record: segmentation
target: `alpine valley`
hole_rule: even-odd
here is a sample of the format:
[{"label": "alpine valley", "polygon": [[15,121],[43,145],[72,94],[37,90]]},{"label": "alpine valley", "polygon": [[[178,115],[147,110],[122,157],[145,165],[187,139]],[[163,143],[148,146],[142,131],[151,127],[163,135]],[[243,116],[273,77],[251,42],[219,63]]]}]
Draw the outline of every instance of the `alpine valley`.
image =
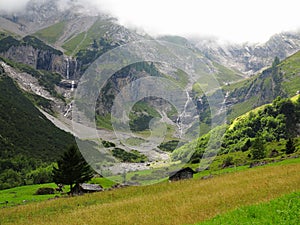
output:
[{"label": "alpine valley", "polygon": [[[300,32],[287,32],[275,34],[266,43],[250,44],[221,43],[212,39],[166,36],[153,37],[143,32],[122,26],[115,18],[96,10],[92,10],[76,1],[69,1],[63,8],[58,0],[39,1],[30,0],[24,11],[10,13],[0,10],[0,186],[0,190],[23,185],[46,183],[52,183],[51,170],[68,146],[79,142],[81,147],[89,149],[90,154],[86,157],[96,171],[106,177],[110,177],[116,182],[131,184],[147,184],[160,181],[172,171],[178,170],[187,165],[201,172],[198,166],[208,147],[217,148],[216,160],[206,170],[215,170],[235,166],[255,165],[291,157],[299,157],[300,149]],[[200,59],[198,66],[204,78],[195,79],[182,69],[157,61],[139,61],[121,68],[104,82],[100,90],[95,106],[96,134],[91,132],[79,132],[88,128],[82,121],[83,115],[74,113],[75,93],[84,82],[83,77],[99,58],[116,49],[135,43],[158,43],[149,46],[144,53],[145,58],[158,51],[164,53],[164,44],[171,45],[189,52]],[[122,140],[116,135],[112,113],[115,99],[122,90],[134,83],[139,85],[139,79],[150,77],[166,80],[183,90],[182,100],[183,110],[178,110],[170,101],[154,95],[137,101],[126,116],[129,121],[130,132],[121,130]],[[136,86],[131,93],[122,92],[123,97],[138,96],[140,91],[145,86]],[[220,96],[223,96],[221,103],[211,104]],[[217,86],[210,86],[210,79],[214,79]],[[87,95],[88,90],[80,90],[82,95]],[[80,130],[73,129],[75,121]],[[292,151],[286,150],[289,141]],[[214,143],[210,143],[211,137],[215,137]],[[87,118],[92,112],[85,112]]]}]

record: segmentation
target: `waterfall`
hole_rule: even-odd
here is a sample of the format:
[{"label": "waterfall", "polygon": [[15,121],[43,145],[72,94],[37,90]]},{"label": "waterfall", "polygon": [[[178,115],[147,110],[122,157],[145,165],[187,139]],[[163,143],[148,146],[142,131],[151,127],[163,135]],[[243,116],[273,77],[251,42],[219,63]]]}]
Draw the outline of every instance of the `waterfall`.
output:
[{"label": "waterfall", "polygon": [[77,65],[77,60],[75,57],[75,63],[74,70],[73,79],[75,80],[76,79]]},{"label": "waterfall", "polygon": [[70,63],[69,58],[66,58],[66,64],[67,62],[66,67],[66,77],[69,81],[70,77],[69,71],[70,67]]},{"label": "waterfall", "polygon": [[71,86],[71,91],[74,91],[75,83],[74,79],[73,81],[72,79]]},{"label": "waterfall", "polygon": [[230,93],[231,92],[227,91],[224,97],[224,99],[221,105],[221,107],[218,112],[218,114],[220,114],[224,112],[225,110],[226,112],[226,107],[227,109],[226,104],[226,103]]},{"label": "waterfall", "polygon": [[180,131],[180,137],[182,136],[183,132],[182,124],[182,120],[186,114],[187,109],[189,102],[193,99],[190,96],[188,91],[186,90],[187,101],[185,103],[183,111],[176,120],[176,122],[177,126]]},{"label": "waterfall", "polygon": [[64,117],[67,117],[70,113],[72,109],[73,101],[67,105],[66,108],[64,115]]}]

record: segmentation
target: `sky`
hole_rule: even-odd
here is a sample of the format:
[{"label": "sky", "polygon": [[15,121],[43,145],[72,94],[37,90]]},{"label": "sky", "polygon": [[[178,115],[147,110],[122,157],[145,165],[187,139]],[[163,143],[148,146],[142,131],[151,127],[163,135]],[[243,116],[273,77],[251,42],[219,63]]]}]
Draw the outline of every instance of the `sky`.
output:
[{"label": "sky", "polygon": [[[273,35],[285,31],[297,30],[300,28],[299,9],[299,0],[286,0],[284,1],[272,0],[175,0],[76,0],[84,3],[86,6],[90,5],[117,18],[121,24],[126,26],[140,29],[152,35],[163,35],[168,34],[172,35],[193,36],[216,38],[223,40],[234,42],[250,42],[254,43],[267,41]],[[11,10],[21,10],[28,0],[0,0],[0,9]],[[71,0],[59,0],[64,3]]]}]

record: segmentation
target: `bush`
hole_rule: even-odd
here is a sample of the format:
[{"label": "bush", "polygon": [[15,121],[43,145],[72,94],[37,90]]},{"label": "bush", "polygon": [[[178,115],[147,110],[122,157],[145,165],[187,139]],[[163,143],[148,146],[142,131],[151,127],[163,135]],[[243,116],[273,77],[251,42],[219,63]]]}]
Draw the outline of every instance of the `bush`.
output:
[{"label": "bush", "polygon": [[224,168],[230,166],[234,164],[233,159],[233,157],[232,156],[228,156],[223,160],[223,164],[222,167]]},{"label": "bush", "polygon": [[27,180],[32,182],[34,184],[38,184],[49,183],[53,182],[52,175],[52,166],[45,168],[38,168],[35,170],[33,170],[27,174]]},{"label": "bush", "polygon": [[263,159],[266,155],[266,153],[263,141],[262,139],[258,137],[257,139],[256,137],[252,146],[251,151],[252,159]]},{"label": "bush", "polygon": [[36,192],[35,194],[38,195],[45,195],[54,194],[55,191],[54,188],[44,187],[43,188],[39,188]]},{"label": "bush", "polygon": [[116,145],[114,143],[104,140],[103,139],[102,143],[105,148],[116,147]]},{"label": "bush", "polygon": [[132,150],[129,152],[128,152],[123,149],[118,148],[114,148],[112,151],[113,156],[121,160],[121,162],[139,163],[144,163],[142,162],[148,161],[147,156],[146,156],[142,154],[136,150]]},{"label": "bush", "polygon": [[157,147],[163,151],[169,152],[173,152],[178,146],[179,142],[178,140],[172,140],[170,141],[161,143],[161,144]]}]

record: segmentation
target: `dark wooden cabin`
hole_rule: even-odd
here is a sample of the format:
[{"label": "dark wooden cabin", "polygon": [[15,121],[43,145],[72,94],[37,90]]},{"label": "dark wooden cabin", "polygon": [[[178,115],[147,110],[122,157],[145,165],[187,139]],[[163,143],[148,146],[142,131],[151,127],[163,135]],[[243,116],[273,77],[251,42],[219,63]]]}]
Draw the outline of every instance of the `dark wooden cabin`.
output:
[{"label": "dark wooden cabin", "polygon": [[176,181],[184,179],[189,179],[193,178],[193,176],[196,172],[192,169],[189,167],[185,167],[187,168],[184,168],[178,171],[176,171],[170,174],[169,179],[169,181]]}]

